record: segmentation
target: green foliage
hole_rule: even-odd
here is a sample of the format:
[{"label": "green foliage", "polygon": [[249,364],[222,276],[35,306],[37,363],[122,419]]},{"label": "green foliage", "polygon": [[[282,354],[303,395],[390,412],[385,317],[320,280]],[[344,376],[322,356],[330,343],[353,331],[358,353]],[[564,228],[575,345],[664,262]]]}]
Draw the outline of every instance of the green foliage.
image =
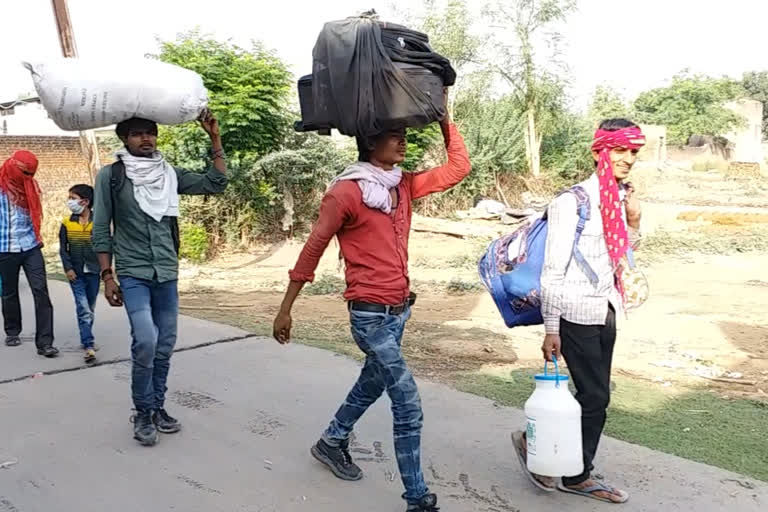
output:
[{"label": "green foliage", "polygon": [[345,280],[333,274],[325,273],[304,289],[304,294],[312,296],[325,295],[341,295],[346,288],[346,284]]},{"label": "green foliage", "polygon": [[[576,0],[498,0],[485,11],[491,26],[495,27],[495,69],[511,87],[513,93],[524,108],[526,122],[524,126],[525,136],[526,159],[530,172],[536,177],[540,172],[540,148],[543,138],[549,133],[557,106],[562,108],[564,87],[561,79],[565,71],[565,66],[559,59],[561,55],[559,48],[561,36],[555,29],[557,23],[563,22],[576,8]],[[543,55],[539,53],[543,47],[550,53]],[[546,44],[536,44],[543,37]]]},{"label": "green foliage", "polygon": [[594,131],[590,122],[569,112],[563,112],[558,127],[542,140],[542,166],[557,175],[565,184],[569,185],[584,179],[594,171],[594,161],[591,151],[591,147]]},{"label": "green foliage", "polygon": [[632,114],[630,106],[624,100],[616,91],[608,87],[598,86],[594,92],[588,110],[588,120],[594,130],[596,129],[600,122],[606,119],[619,118],[631,118]]},{"label": "green foliage", "polygon": [[415,20],[419,30],[429,34],[430,44],[435,51],[449,59],[456,70],[460,70],[464,65],[477,59],[482,43],[481,39],[470,32],[473,21],[465,0],[451,0],[440,2],[433,0],[424,0],[424,8],[427,14],[422,20]]},{"label": "green foliage", "polygon": [[751,98],[763,103],[763,138],[768,139],[768,71],[760,72],[748,72],[743,75],[742,86]]},{"label": "green foliage", "polygon": [[209,242],[207,233],[204,226],[186,222],[180,224],[180,247],[179,254],[180,258],[189,260],[195,263],[200,263],[206,260],[209,250]]},{"label": "green foliage", "polygon": [[699,75],[689,75],[684,73],[674,77],[670,86],[651,90],[640,94],[633,104],[638,122],[666,125],[668,141],[674,144],[685,144],[691,135],[722,135],[743,123],[743,118],[723,106],[724,103],[743,95],[744,91],[739,83],[727,78],[715,78]]},{"label": "green foliage", "polygon": [[[209,93],[209,106],[219,120],[223,144],[228,157],[230,184],[225,193],[211,198],[183,198],[182,209],[186,216],[207,229],[217,244],[222,239],[229,243],[247,242],[264,228],[257,223],[273,209],[281,197],[278,176],[267,176],[255,166],[261,157],[277,150],[290,149],[290,115],[288,101],[292,80],[290,73],[280,60],[257,43],[247,50],[227,42],[217,41],[194,31],[180,35],[175,41],[162,42],[156,58],[199,72]],[[211,164],[205,156],[210,145],[206,135],[194,122],[183,125],[161,128],[157,144],[172,164],[199,171]]]},{"label": "green foliage", "polygon": [[315,219],[320,200],[329,181],[354,159],[355,153],[351,147],[338,144],[330,138],[311,133],[290,133],[286,138],[282,147],[258,160],[245,169],[235,169],[232,184],[223,194],[209,198],[185,197],[182,202],[182,214],[191,217],[209,228],[216,238],[231,245],[246,245],[258,239],[282,237],[282,221],[285,214],[284,200],[287,194],[294,200],[293,228],[304,229]]},{"label": "green foliage", "polygon": [[429,149],[436,144],[442,143],[442,135],[438,124],[434,123],[422,128],[410,129],[407,130],[407,147],[406,160],[402,163],[401,167],[406,170],[413,171],[419,169],[426,154]]},{"label": "green foliage", "polygon": [[312,133],[292,133],[287,139],[284,148],[268,155],[257,161],[248,173],[246,182],[257,189],[270,191],[268,197],[262,196],[270,204],[253,205],[256,209],[261,211],[259,222],[263,229],[272,231],[286,213],[282,201],[287,193],[293,198],[294,208],[294,225],[303,228],[308,227],[316,215],[320,200],[326,189],[328,183],[348,165],[356,159],[356,151],[352,144],[341,144],[329,138]]},{"label": "green foliage", "polygon": [[[286,107],[292,81],[290,73],[282,61],[255,42],[249,51],[228,42],[220,42],[205,36],[196,30],[179,35],[176,41],[162,42],[158,59],[195,71],[201,75],[210,97],[209,107],[219,118],[223,143],[230,156],[253,155],[262,155],[280,146],[290,125]],[[179,159],[177,163],[182,164],[184,159],[192,160],[187,165],[198,163],[200,155],[207,147],[205,133],[190,124],[167,128],[161,139],[161,147]]]}]

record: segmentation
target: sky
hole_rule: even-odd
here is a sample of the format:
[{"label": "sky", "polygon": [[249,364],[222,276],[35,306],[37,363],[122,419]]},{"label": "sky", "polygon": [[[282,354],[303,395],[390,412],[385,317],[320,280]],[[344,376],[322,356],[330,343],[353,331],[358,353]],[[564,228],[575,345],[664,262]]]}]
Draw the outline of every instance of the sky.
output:
[{"label": "sky", "polygon": [[[734,0],[714,6],[700,0],[647,0],[640,2],[609,0],[580,0],[578,12],[570,16],[562,31],[571,94],[577,107],[583,107],[597,85],[611,86],[630,99],[645,90],[665,85],[673,75],[688,67],[692,72],[740,77],[745,70],[768,70],[768,52],[765,48],[764,25],[768,15],[768,2],[761,0]],[[325,21],[343,18],[374,6],[384,20],[401,21],[398,12],[406,12],[417,0],[68,0],[79,55],[84,58],[119,59],[123,56],[140,56],[157,50],[156,38],[173,39],[177,33],[199,26],[204,32],[245,45],[256,38],[276,52],[297,76],[311,72],[311,54],[317,35]],[[5,20],[0,35],[0,102],[15,99],[19,94],[34,91],[31,78],[20,62],[61,56],[50,0],[0,0],[0,17]],[[484,0],[467,0],[473,9],[479,9]]]}]

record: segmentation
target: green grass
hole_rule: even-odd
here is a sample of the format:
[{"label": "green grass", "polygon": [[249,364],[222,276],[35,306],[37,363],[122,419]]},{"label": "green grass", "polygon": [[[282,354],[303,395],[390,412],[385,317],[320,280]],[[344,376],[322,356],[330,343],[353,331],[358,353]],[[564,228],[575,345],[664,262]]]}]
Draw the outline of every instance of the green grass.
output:
[{"label": "green grass", "polygon": [[341,295],[344,291],[346,287],[345,280],[333,274],[326,273],[316,280],[310,285],[305,288],[303,292],[306,295],[314,296],[327,295]]},{"label": "green grass", "polygon": [[[726,399],[708,391],[694,390],[676,395],[648,383],[625,378],[616,378],[605,433],[613,437],[656,450],[719,467],[768,482],[768,448],[765,443],[765,429],[768,422],[768,403],[742,399]],[[519,370],[506,377],[478,374],[466,374],[458,378],[455,386],[460,390],[488,398],[506,406],[523,407],[533,390],[532,376],[537,370]]]}]

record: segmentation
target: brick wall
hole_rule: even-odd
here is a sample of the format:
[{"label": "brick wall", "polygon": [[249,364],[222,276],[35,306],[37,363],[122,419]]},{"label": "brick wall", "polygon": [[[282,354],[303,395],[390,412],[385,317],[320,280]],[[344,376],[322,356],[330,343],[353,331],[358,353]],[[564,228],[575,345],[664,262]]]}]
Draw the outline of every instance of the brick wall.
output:
[{"label": "brick wall", "polygon": [[[35,154],[39,161],[39,168],[36,177],[43,191],[47,193],[67,188],[76,183],[91,183],[90,175],[87,162],[83,155],[78,137],[54,136],[0,136],[0,161],[4,161],[16,150],[28,150]],[[102,162],[110,162],[112,157],[102,149]]]}]

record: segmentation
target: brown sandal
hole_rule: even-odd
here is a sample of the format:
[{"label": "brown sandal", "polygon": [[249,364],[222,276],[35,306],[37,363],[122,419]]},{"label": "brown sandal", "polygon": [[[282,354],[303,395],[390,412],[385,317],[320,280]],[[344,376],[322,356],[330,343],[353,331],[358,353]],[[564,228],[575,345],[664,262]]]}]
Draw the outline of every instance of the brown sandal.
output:
[{"label": "brown sandal", "polygon": [[527,451],[525,438],[525,434],[521,431],[512,432],[512,439],[519,462],[524,473],[532,483],[534,485],[541,490],[547,492],[554,492],[557,487],[553,478],[540,475],[536,475],[530,472],[527,467]]}]

